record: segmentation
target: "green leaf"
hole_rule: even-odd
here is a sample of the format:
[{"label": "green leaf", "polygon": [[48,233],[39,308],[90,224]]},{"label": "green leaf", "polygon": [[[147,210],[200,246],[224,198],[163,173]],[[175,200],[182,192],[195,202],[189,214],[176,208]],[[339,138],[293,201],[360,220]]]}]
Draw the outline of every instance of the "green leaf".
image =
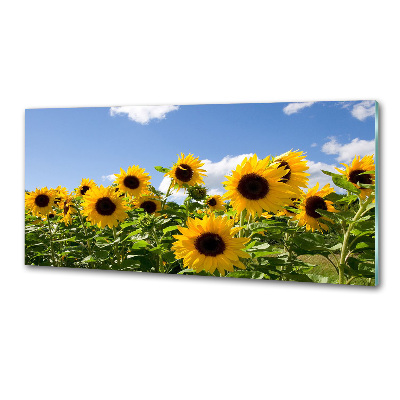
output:
[{"label": "green leaf", "polygon": [[94,262],[97,260],[90,255],[86,257],[81,261],[88,263],[90,262]]},{"label": "green leaf", "polygon": [[134,258],[128,258],[124,260],[123,260],[121,264],[121,267],[125,268],[129,268],[138,267],[140,266],[140,261]]},{"label": "green leaf", "polygon": [[344,189],[352,193],[359,194],[360,194],[360,190],[354,186],[351,182],[349,182],[344,178],[341,176],[332,176],[332,180],[335,185]]},{"label": "green leaf", "polygon": [[291,281],[304,282],[313,282],[313,281],[309,276],[305,274],[290,273],[288,274],[283,274],[283,276],[287,279]]},{"label": "green leaf", "polygon": [[148,246],[148,243],[146,241],[142,240],[138,240],[137,242],[133,243],[132,247],[130,248],[134,250],[135,249],[139,249],[144,248]]},{"label": "green leaf", "polygon": [[174,226],[170,226],[163,229],[163,233],[164,235],[169,232],[176,230],[177,230],[177,226],[175,224]]},{"label": "green leaf", "polygon": [[261,272],[257,271],[233,271],[235,272],[230,272],[230,273],[225,276],[227,277],[234,278],[238,278],[257,279],[268,279],[267,275]]},{"label": "green leaf", "polygon": [[[247,250],[250,250],[248,251],[254,252],[252,251],[262,250],[266,249],[270,247],[270,244],[268,243],[263,243],[255,246],[253,246]],[[252,243],[254,243],[253,241]]]},{"label": "green leaf", "polygon": [[337,177],[341,177],[341,175],[339,174],[324,170],[321,170],[321,172],[322,172],[326,175],[333,177],[335,176]]},{"label": "green leaf", "polygon": [[156,166],[153,168],[159,172],[164,173],[168,173],[170,170],[171,169],[160,166]]},{"label": "green leaf", "polygon": [[121,229],[123,229],[130,226],[134,225],[138,222],[134,221],[133,222],[129,222],[123,223],[121,225]]}]

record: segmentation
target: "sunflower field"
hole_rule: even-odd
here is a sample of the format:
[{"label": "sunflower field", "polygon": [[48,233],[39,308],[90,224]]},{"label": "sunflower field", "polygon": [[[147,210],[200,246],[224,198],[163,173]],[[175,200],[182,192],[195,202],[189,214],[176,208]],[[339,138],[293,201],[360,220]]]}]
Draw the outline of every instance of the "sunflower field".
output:
[{"label": "sunflower field", "polygon": [[[167,193],[158,192],[151,184],[151,175],[139,166],[131,166],[117,174],[114,183],[109,187],[98,186],[90,179],[83,179],[80,185],[70,194],[62,185],[55,188],[40,188],[25,193],[25,259],[27,265],[63,267],[225,277],[375,286],[375,166],[373,156],[356,156],[350,165],[345,165],[335,173],[323,171],[342,192],[337,194],[331,185],[308,187],[309,176],[306,155],[302,152],[292,150],[278,156],[260,159],[255,155],[242,161],[226,178],[224,195],[210,195],[204,185],[205,169],[197,156],[182,154],[171,168],[156,166],[155,171],[171,179]],[[178,191],[183,191],[186,197],[182,205],[169,200]]]}]

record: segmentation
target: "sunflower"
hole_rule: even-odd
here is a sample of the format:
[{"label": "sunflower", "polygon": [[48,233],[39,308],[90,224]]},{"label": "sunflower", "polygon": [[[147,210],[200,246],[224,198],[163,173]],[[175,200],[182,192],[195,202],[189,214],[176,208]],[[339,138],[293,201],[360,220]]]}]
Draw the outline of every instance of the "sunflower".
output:
[{"label": "sunflower", "polygon": [[79,187],[75,189],[77,197],[78,196],[85,196],[85,195],[88,191],[92,189],[97,186],[96,185],[95,183],[92,179],[88,179],[84,178],[84,180],[83,178]]},{"label": "sunflower", "polygon": [[134,204],[135,208],[141,208],[145,210],[148,214],[158,213],[161,209],[161,203],[160,199],[156,198],[153,198],[149,196],[143,196],[135,200]]},{"label": "sunflower", "polygon": [[49,220],[51,221],[56,220],[59,215],[59,213],[53,209],[48,213],[41,218],[45,221]]},{"label": "sunflower", "polygon": [[281,210],[275,215],[280,216],[285,216],[291,218],[295,217],[298,214],[295,212],[290,210],[290,209],[294,209],[298,210],[299,204],[301,200],[297,198],[291,198],[291,202],[288,204]]},{"label": "sunflower", "polygon": [[304,172],[308,170],[307,161],[305,160],[305,156],[302,151],[293,151],[291,150],[283,154],[274,158],[274,163],[283,168],[286,172],[280,181],[286,184],[290,187],[292,191],[301,194],[301,190],[300,187],[307,187],[309,173]]},{"label": "sunflower", "polygon": [[56,196],[56,192],[52,189],[48,189],[45,187],[31,192],[25,196],[25,207],[33,214],[37,216],[41,216],[46,215],[52,212],[52,208]]},{"label": "sunflower", "polygon": [[56,192],[55,204],[58,205],[62,200],[68,196],[68,191],[65,187],[61,187],[60,184],[58,187],[53,190]]},{"label": "sunflower", "polygon": [[335,191],[329,184],[325,185],[322,189],[318,191],[319,185],[318,183],[305,194],[299,207],[300,213],[296,214],[294,218],[298,220],[299,226],[306,226],[306,230],[329,230],[328,226],[322,222],[325,221],[332,221],[328,218],[323,216],[316,211],[318,209],[333,212],[338,212],[333,206],[332,202],[324,199],[324,197]]},{"label": "sunflower", "polygon": [[113,187],[106,187],[100,186],[92,188],[84,197],[83,208],[83,213],[92,224],[97,225],[102,228],[106,226],[113,227],[118,225],[118,221],[121,222],[127,218],[127,207],[125,201],[121,198],[118,195]]},{"label": "sunflower", "polygon": [[74,208],[72,204],[73,198],[71,196],[64,198],[64,200],[60,203],[60,207],[62,211],[62,217],[61,221],[65,223],[65,225],[68,225],[72,223],[72,214],[76,214],[76,209]]},{"label": "sunflower", "polygon": [[233,228],[233,221],[225,217],[214,217],[213,213],[211,216],[206,216],[202,219],[194,219],[188,218],[187,223],[187,228],[179,226],[176,228],[183,234],[173,236],[177,241],[173,243],[172,249],[175,253],[175,259],[183,259],[183,263],[186,268],[190,268],[198,272],[204,270],[212,274],[217,268],[221,275],[225,275],[225,270],[232,273],[234,266],[241,269],[247,268],[238,258],[250,258],[249,254],[243,251],[245,244],[251,239],[245,238],[235,238],[234,236],[240,228]]},{"label": "sunflower", "polygon": [[129,166],[126,172],[121,168],[120,170],[120,174],[115,174],[116,178],[116,182],[120,191],[128,194],[132,196],[139,197],[148,193],[148,188],[149,182],[151,178],[148,173],[145,173],[145,169],[141,168],[138,166]]},{"label": "sunflower", "polygon": [[293,194],[290,187],[281,181],[282,177],[286,174],[285,168],[278,168],[277,164],[273,164],[269,165],[269,157],[259,161],[256,154],[250,158],[245,158],[241,164],[236,167],[236,170],[232,171],[232,176],[225,176],[228,180],[223,183],[228,191],[223,197],[231,202],[233,207],[239,213],[245,209],[251,214],[262,214],[263,210],[273,212],[275,212],[289,202]]},{"label": "sunflower", "polygon": [[182,152],[181,155],[177,162],[169,172],[164,175],[169,176],[172,180],[173,183],[179,185],[178,191],[184,185],[192,186],[195,185],[202,185],[204,184],[202,176],[206,176],[205,170],[200,168],[205,164],[201,163],[198,157],[196,158],[191,154],[185,157]]},{"label": "sunflower", "polygon": [[219,211],[225,210],[225,206],[223,202],[222,196],[218,195],[212,195],[214,196],[210,196],[206,199],[206,203],[211,211]]},{"label": "sunflower", "polygon": [[368,196],[370,196],[373,190],[369,188],[360,188],[358,183],[371,185],[375,183],[375,174],[364,174],[364,172],[371,171],[375,171],[375,166],[373,158],[373,154],[369,156],[365,156],[360,160],[360,156],[356,156],[353,160],[351,165],[341,163],[347,169],[343,170],[336,168],[338,172],[346,176],[346,179],[350,182],[357,188],[361,190],[360,196],[363,200]]}]

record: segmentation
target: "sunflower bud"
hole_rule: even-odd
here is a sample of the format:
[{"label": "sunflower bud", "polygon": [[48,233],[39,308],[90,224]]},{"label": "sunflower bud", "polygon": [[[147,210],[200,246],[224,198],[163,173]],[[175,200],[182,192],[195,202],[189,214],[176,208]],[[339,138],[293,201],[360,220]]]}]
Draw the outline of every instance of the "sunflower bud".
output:
[{"label": "sunflower bud", "polygon": [[188,188],[188,193],[191,198],[198,201],[203,200],[206,198],[207,194],[207,190],[205,187],[195,185],[197,186],[192,186]]}]

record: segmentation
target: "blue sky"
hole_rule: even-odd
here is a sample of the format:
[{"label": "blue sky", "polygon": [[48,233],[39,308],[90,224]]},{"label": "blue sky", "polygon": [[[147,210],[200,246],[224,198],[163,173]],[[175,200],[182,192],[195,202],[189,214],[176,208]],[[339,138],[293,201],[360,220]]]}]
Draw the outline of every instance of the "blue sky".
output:
[{"label": "blue sky", "polygon": [[274,156],[291,149],[299,149],[305,151],[310,164],[311,184],[319,180],[322,185],[327,179],[318,171],[322,168],[332,169],[341,162],[347,162],[357,154],[374,154],[375,120],[374,111],[375,103],[371,101],[350,102],[323,102],[169,106],[43,109],[26,110],[25,130],[26,162],[25,188],[29,190],[39,187],[54,187],[61,185],[71,190],[78,186],[82,178],[91,178],[98,184],[107,185],[111,183],[113,173],[118,173],[120,167],[125,169],[132,165],[139,165],[151,174],[154,187],[164,189],[166,182],[161,174],[153,169],[155,165],[169,167],[176,161],[178,153],[192,153],[205,161],[210,176],[205,182],[216,194],[222,191],[220,183],[225,175],[248,154],[256,153],[259,157]]}]

